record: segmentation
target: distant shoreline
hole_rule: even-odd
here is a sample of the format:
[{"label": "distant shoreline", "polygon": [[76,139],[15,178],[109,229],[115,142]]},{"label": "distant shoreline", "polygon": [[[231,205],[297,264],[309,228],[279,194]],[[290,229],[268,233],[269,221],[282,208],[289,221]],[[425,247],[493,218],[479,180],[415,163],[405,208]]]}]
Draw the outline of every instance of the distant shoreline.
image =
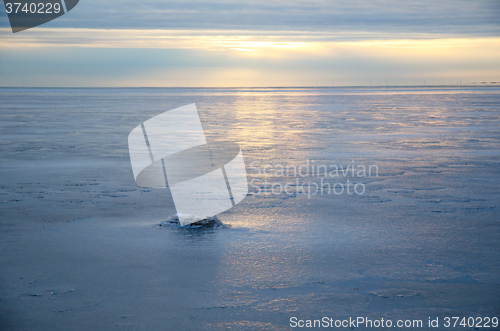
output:
[{"label": "distant shoreline", "polygon": [[212,89],[218,90],[237,89],[344,89],[348,88],[353,89],[389,89],[420,88],[424,89],[441,88],[466,89],[485,88],[500,88],[500,83],[493,85],[482,85],[478,84],[470,85],[406,85],[384,86],[305,86],[279,86],[271,87],[273,86],[253,87],[26,87],[4,86],[0,86],[0,89],[139,89],[191,89],[195,90]]}]

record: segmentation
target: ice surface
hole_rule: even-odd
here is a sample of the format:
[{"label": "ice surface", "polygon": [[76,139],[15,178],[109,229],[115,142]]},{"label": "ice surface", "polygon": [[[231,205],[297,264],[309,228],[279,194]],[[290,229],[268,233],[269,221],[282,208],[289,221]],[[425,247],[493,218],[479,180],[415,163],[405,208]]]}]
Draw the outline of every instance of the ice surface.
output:
[{"label": "ice surface", "polygon": [[[496,88],[450,88],[374,89],[243,89],[227,90],[191,89],[153,90],[101,89],[0,89],[0,227],[0,330],[117,330],[288,330],[290,316],[309,318],[363,316],[371,318],[407,319],[452,316],[497,316],[500,309],[500,147],[500,90]],[[136,186],[128,155],[127,136],[136,125],[165,111],[193,102],[197,104],[207,141],[228,140],[237,142],[242,148],[249,178],[249,196],[218,218],[231,227],[222,231],[156,226],[176,212],[169,189],[146,189]],[[307,160],[326,165],[377,164],[380,176],[360,179],[367,187],[364,195],[258,194],[256,186],[266,192],[263,181],[285,183],[298,179],[277,176],[271,171],[278,164],[301,166]],[[306,182],[321,180],[312,176],[297,178]],[[332,183],[358,178],[327,178]]]}]

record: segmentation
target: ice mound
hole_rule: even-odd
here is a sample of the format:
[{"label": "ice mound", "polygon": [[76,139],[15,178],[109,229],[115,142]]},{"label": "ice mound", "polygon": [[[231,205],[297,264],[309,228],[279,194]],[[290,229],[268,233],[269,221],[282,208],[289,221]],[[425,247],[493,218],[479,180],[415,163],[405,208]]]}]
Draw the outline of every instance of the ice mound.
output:
[{"label": "ice mound", "polygon": [[222,228],[226,227],[218,218],[217,216],[202,218],[204,217],[194,215],[176,214],[168,217],[166,221],[163,221],[158,224],[160,226],[173,226],[185,228]]}]

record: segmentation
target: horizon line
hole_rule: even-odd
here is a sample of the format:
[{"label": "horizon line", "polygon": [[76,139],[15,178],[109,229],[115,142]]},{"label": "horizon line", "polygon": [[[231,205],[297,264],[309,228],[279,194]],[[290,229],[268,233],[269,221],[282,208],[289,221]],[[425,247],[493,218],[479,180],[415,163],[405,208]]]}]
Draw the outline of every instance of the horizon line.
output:
[{"label": "horizon line", "polygon": [[162,86],[151,87],[145,86],[116,87],[110,86],[99,86],[91,87],[93,86],[77,87],[40,87],[18,86],[0,86],[0,89],[291,89],[295,88],[302,89],[318,89],[341,88],[437,88],[466,88],[489,87],[500,87],[500,82],[494,84],[484,84],[462,85],[384,85],[379,85],[375,86],[371,85],[352,85],[324,86],[255,86],[245,87],[241,86],[237,87],[225,87],[195,86]]}]

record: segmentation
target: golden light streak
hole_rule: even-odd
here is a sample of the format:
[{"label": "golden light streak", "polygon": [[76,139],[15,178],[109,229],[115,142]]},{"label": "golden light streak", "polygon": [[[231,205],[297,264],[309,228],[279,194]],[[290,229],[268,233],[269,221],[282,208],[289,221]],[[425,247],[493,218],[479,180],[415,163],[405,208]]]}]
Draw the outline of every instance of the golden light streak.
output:
[{"label": "golden light streak", "polygon": [[[233,31],[229,30],[219,31],[191,30],[149,30],[115,29],[37,28],[15,35],[6,28],[0,28],[0,48],[5,49],[13,48],[52,47],[125,48],[182,49],[200,49],[210,51],[233,51],[239,53],[252,53],[252,56],[265,56],[282,53],[311,53],[319,55],[352,52],[356,53],[373,52],[373,55],[408,54],[424,56],[455,54],[457,50],[469,52],[480,50],[492,51],[496,52],[500,46],[500,37],[474,38],[437,38],[429,39],[429,35],[418,35],[410,39],[394,34],[393,39],[387,40],[377,39],[378,35],[368,35],[369,40],[344,41],[338,35],[321,32],[313,32]],[[353,33],[344,35],[344,38],[360,38]]]}]

